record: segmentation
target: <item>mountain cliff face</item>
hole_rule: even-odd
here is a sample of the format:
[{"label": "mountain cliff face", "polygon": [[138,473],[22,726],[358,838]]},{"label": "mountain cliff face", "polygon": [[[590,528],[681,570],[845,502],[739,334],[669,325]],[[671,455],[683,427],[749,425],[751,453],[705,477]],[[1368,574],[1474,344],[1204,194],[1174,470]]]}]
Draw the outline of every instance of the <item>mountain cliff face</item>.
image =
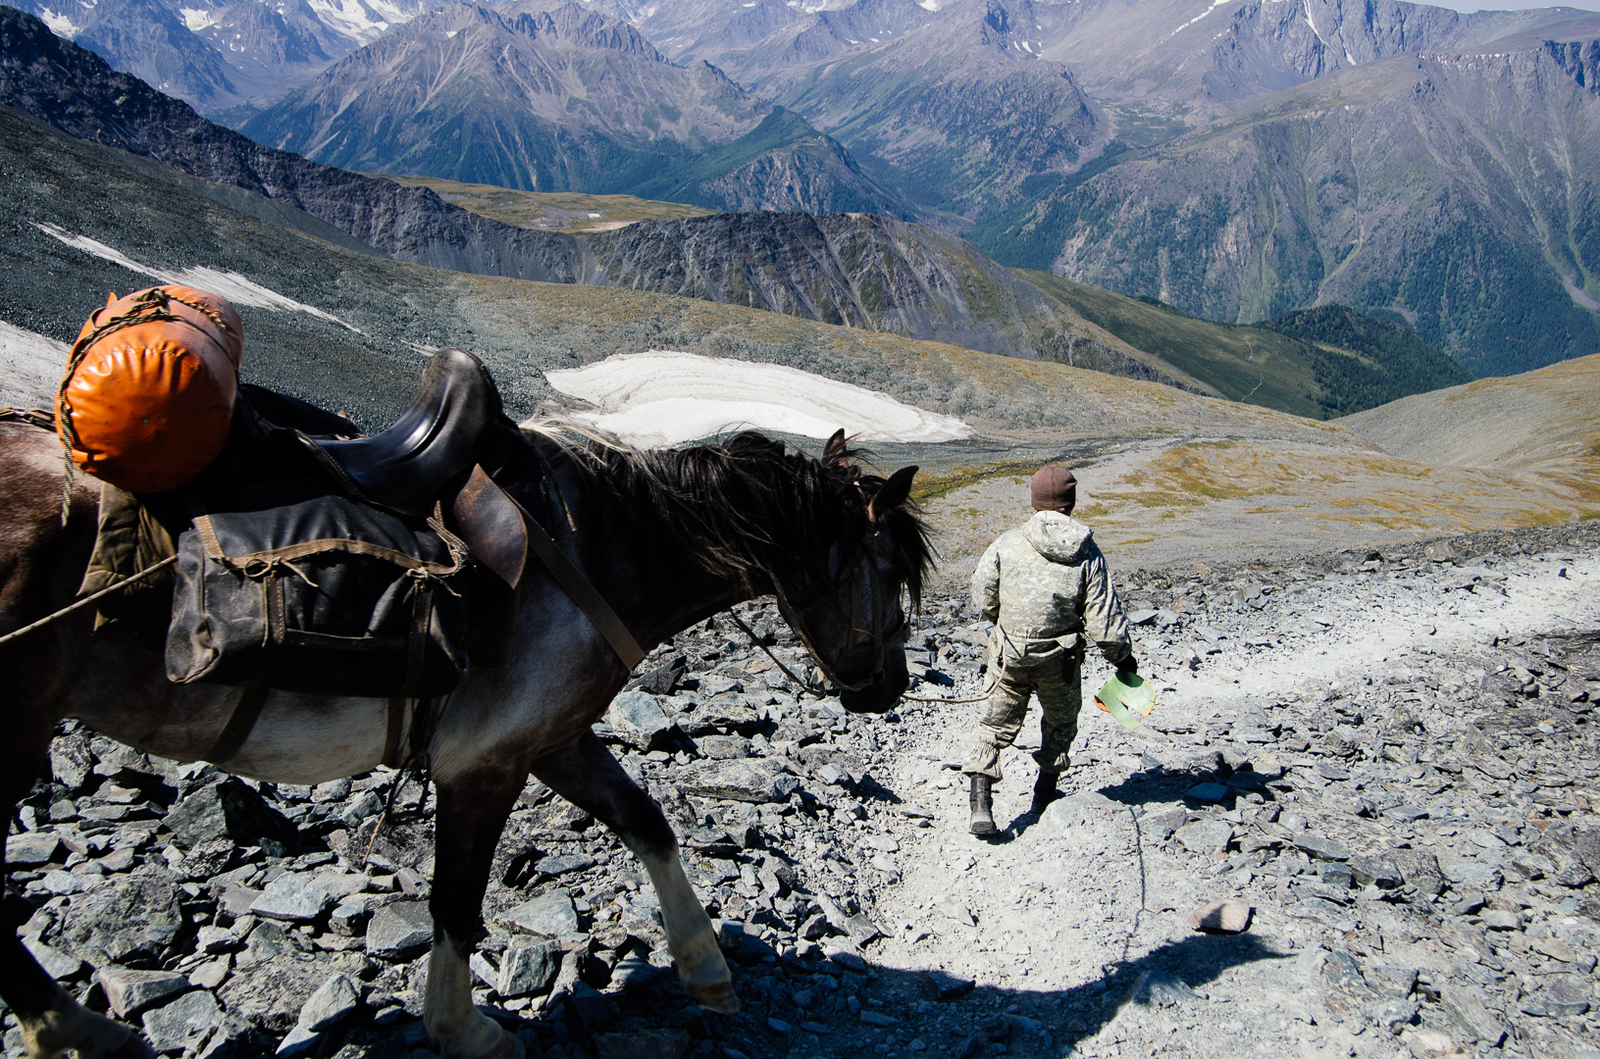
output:
[{"label": "mountain cliff face", "polygon": [[101,59],[56,37],[39,21],[12,9],[0,8],[0,102],[77,137],[146,157],[185,173],[290,205],[400,260],[462,271],[557,283],[620,286],[756,307],[788,315],[937,340],[1024,358],[1067,360],[1080,366],[1213,392],[1212,388],[1110,336],[963,243],[930,229],[863,214],[817,218],[804,213],[746,213],[671,222],[640,222],[623,229],[581,237],[516,228],[451,207],[429,191],[329,167],[259,144],[197,116],[187,105],[154,92],[138,79],[111,71]]},{"label": "mountain cliff face", "polygon": [[1214,127],[1080,181],[1065,181],[1018,218],[999,241],[1048,261],[1055,270],[1093,284],[1151,296],[1211,318],[1250,322],[1305,305],[1336,302],[1387,311],[1406,319],[1478,374],[1520,371],[1587,353],[1600,344],[1600,94],[1592,75],[1600,44],[1544,44],[1522,52],[1396,58],[1365,65],[1270,98]]},{"label": "mountain cliff face", "polygon": [[567,4],[548,12],[512,4],[496,9],[455,2],[418,18],[331,67],[286,100],[248,122],[243,131],[258,140],[334,165],[360,170],[410,173],[531,190],[648,194],[653,183],[671,188],[676,199],[716,208],[847,209],[899,214],[897,196],[873,185],[844,152],[801,121],[774,119],[774,109],[707,64],[673,65],[629,25]]}]

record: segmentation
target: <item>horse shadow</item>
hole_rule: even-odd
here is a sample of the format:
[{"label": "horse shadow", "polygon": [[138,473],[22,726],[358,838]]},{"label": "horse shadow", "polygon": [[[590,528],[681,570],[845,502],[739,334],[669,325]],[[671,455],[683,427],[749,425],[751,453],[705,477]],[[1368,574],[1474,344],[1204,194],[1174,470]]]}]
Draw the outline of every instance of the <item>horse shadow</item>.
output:
[{"label": "horse shadow", "polygon": [[[482,1008],[521,1038],[528,1055],[553,1059],[694,1054],[770,1059],[785,1056],[920,1054],[958,1059],[1004,1054],[1032,1059],[1073,1054],[1081,1044],[1120,1020],[1133,1025],[1154,1008],[1197,1013],[1209,1002],[1206,987],[1232,968],[1260,961],[1292,959],[1256,936],[1197,934],[1162,945],[1139,957],[1105,966],[1102,974],[1066,988],[1022,988],[980,984],[955,972],[886,966],[862,957],[782,954],[754,935],[742,935],[728,954],[742,1011],[734,1016],[714,1015],[695,1006],[672,970],[645,965],[628,968],[625,988],[601,991],[581,984],[531,1019],[496,1008]],[[352,1032],[337,1054],[368,1059],[404,1059],[427,1041],[420,1022]]]}]

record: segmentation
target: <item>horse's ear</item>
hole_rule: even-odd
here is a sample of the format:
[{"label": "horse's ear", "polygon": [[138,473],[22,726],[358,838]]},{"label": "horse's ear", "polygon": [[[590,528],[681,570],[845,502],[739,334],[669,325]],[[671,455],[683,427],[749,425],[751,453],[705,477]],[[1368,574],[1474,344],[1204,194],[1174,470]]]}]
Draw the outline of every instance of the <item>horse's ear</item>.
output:
[{"label": "horse's ear", "polygon": [[905,503],[909,495],[911,484],[918,467],[914,465],[895,471],[873,497],[869,505],[869,517],[875,522],[888,511]]},{"label": "horse's ear", "polygon": [[826,466],[844,468],[848,463],[850,458],[844,429],[840,428],[828,439],[820,461]]}]

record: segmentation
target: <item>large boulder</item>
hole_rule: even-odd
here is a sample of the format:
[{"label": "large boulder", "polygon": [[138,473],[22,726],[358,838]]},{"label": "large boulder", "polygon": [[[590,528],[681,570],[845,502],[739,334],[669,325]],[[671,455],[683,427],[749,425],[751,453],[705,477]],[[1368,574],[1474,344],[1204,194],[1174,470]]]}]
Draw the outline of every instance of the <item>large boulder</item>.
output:
[{"label": "large boulder", "polygon": [[175,882],[161,875],[140,875],[111,881],[85,893],[74,895],[62,918],[58,940],[59,947],[99,968],[112,964],[139,969],[160,967],[189,929],[181,907],[182,891]]},{"label": "large boulder", "polygon": [[258,792],[236,778],[227,777],[184,798],[166,815],[163,825],[172,832],[175,843],[186,850],[207,842],[226,839],[238,845],[259,845],[264,838],[287,843],[295,833],[294,825],[264,800]]}]

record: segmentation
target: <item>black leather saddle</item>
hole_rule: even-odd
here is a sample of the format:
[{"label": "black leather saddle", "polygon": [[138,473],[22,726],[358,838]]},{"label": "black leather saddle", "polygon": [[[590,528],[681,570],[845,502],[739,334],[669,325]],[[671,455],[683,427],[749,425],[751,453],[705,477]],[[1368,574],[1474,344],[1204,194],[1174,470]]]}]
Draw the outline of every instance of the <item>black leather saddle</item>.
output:
[{"label": "black leather saddle", "polygon": [[431,357],[423,373],[419,394],[411,407],[390,427],[375,435],[348,440],[305,439],[319,463],[350,495],[402,515],[421,516],[429,512],[457,477],[469,473],[476,463],[486,429],[505,418],[498,388],[482,363],[475,356],[459,349],[445,349]]},{"label": "black leather saddle", "polygon": [[496,383],[478,357],[453,347],[436,353],[425,367],[416,401],[392,426],[372,436],[347,439],[316,437],[297,431],[301,443],[319,466],[350,496],[403,516],[424,517],[441,502],[453,517],[456,530],[478,560],[514,589],[518,585],[527,556],[527,536],[520,510],[479,465],[488,436],[493,428],[510,428]]}]

